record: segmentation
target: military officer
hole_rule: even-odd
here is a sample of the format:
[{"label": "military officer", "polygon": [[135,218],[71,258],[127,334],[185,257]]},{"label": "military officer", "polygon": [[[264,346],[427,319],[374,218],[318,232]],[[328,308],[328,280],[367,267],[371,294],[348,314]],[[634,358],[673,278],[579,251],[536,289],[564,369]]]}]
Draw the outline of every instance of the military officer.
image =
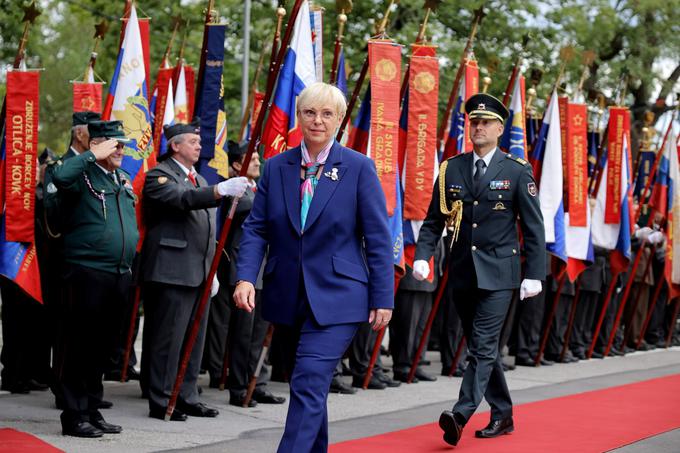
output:
[{"label": "military officer", "polygon": [[[199,119],[190,124],[180,123],[165,128],[164,133],[168,143],[167,152],[159,157],[160,163],[147,173],[143,190],[146,233],[141,254],[140,275],[146,317],[142,364],[144,375],[148,366],[149,417],[163,419],[178,371],[183,343],[192,321],[192,315],[208,273],[216,248],[216,208],[224,196],[242,196],[248,186],[247,178],[232,178],[212,186],[192,167],[199,159],[201,149]],[[207,320],[207,315],[202,318],[198,336],[191,355],[172,420],[185,421],[188,415],[200,417],[217,417],[218,411],[199,402],[197,382],[203,350]],[[217,293],[216,280],[212,292]]]},{"label": "military officer", "polygon": [[89,139],[88,150],[66,160],[53,170],[53,182],[60,194],[64,223],[64,258],[65,312],[63,368],[59,377],[59,385],[64,408],[61,417],[63,434],[80,437],[100,437],[105,433],[120,433],[123,428],[106,422],[98,410],[102,401],[103,391],[102,379],[104,363],[112,347],[116,344],[122,306],[128,301],[132,280],[131,268],[139,236],[135,211],[135,198],[129,176],[120,169],[123,157],[123,147],[128,141],[120,121],[93,121],[88,124]]},{"label": "military officer", "polygon": [[[545,243],[543,222],[531,167],[526,161],[501,151],[496,147],[509,113],[500,101],[487,94],[476,94],[464,105],[470,121],[470,137],[475,152],[458,155],[442,163],[427,216],[419,235],[414,265],[414,278],[425,279],[430,271],[427,261],[431,258],[445,226],[450,226],[453,235],[448,284],[452,290],[452,297],[462,321],[469,347],[468,362],[458,400],[452,410],[442,412],[439,421],[446,443],[457,445],[465,425],[485,396],[491,407],[491,420],[487,427],[476,432],[476,437],[494,437],[513,430],[512,403],[504,376],[498,343],[501,331],[511,300],[513,289],[520,287],[520,298],[532,297],[540,292],[545,274]],[[520,285],[519,241],[517,227],[519,217],[527,257],[525,278]]]}]

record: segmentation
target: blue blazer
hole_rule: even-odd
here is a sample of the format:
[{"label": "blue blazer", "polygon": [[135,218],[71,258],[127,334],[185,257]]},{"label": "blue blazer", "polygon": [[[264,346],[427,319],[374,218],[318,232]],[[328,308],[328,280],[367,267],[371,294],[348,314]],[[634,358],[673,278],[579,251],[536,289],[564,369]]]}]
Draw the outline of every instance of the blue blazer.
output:
[{"label": "blue blazer", "polygon": [[[372,159],[334,142],[315,191],[303,232],[300,218],[301,150],[298,146],[266,161],[250,215],[244,223],[237,270],[237,279],[255,282],[264,256],[268,253],[263,277],[262,316],[270,322],[293,325],[299,304],[298,287],[302,277],[308,301],[316,321],[321,325],[327,325],[368,321],[368,309],[393,308],[394,278],[391,237],[389,232],[385,198]],[[337,169],[337,180],[329,177],[333,169]]]}]

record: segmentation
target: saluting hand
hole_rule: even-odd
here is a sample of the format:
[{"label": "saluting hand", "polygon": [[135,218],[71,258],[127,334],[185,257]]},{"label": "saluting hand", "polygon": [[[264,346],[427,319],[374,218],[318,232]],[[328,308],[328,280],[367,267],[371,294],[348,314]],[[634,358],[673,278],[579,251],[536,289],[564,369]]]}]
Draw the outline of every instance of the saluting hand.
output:
[{"label": "saluting hand", "polygon": [[250,282],[246,281],[242,281],[237,284],[235,289],[233,297],[236,307],[244,310],[251,313],[255,306],[255,290],[254,285]]},{"label": "saluting hand", "polygon": [[372,325],[373,330],[377,331],[387,326],[392,316],[392,309],[372,309],[369,313],[369,318],[368,322]]},{"label": "saluting hand", "polygon": [[114,139],[107,139],[107,140],[95,143],[91,143],[90,149],[94,155],[97,161],[99,161],[107,158],[117,150],[118,141]]}]

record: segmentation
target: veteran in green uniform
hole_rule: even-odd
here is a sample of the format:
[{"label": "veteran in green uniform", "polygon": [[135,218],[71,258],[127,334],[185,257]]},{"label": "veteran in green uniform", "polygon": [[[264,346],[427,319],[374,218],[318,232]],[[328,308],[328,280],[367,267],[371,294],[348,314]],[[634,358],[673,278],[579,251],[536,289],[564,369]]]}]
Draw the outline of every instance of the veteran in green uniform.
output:
[{"label": "veteran in green uniform", "polygon": [[[458,400],[452,410],[442,412],[439,423],[447,443],[456,445],[467,422],[485,397],[491,407],[491,421],[487,427],[476,432],[476,437],[495,437],[513,430],[512,403],[504,376],[499,348],[501,330],[510,305],[513,290],[520,288],[520,298],[532,297],[540,292],[545,274],[545,250],[544,227],[531,166],[523,160],[496,148],[509,113],[499,100],[487,94],[476,94],[464,105],[470,121],[470,138],[473,143],[473,152],[458,155],[442,163],[426,219],[420,231],[414,263],[414,278],[425,279],[430,270],[427,262],[431,257],[446,225],[453,235],[448,281],[454,303],[461,319],[469,350],[468,361]],[[526,255],[524,279],[521,284],[518,223],[521,227]]]},{"label": "veteran in green uniform", "polygon": [[113,345],[117,344],[122,309],[129,297],[132,281],[131,269],[139,236],[136,223],[135,198],[129,176],[120,167],[123,157],[123,147],[127,140],[120,121],[93,121],[88,124],[89,149],[58,164],[53,173],[53,183],[60,193],[60,201],[64,222],[64,259],[65,311],[63,368],[58,379],[64,407],[61,416],[63,434],[81,437],[100,437],[105,433],[119,433],[123,429],[119,426],[107,423],[98,411],[103,395],[102,377],[104,364]]}]

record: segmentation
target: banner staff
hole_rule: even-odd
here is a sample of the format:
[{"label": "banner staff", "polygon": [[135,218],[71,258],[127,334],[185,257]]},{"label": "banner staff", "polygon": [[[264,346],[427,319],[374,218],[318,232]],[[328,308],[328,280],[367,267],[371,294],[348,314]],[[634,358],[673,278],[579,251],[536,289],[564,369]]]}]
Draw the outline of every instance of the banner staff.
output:
[{"label": "banner staff", "polygon": [[336,35],[333,60],[331,68],[329,84],[336,84],[337,80],[337,73],[340,53],[343,46],[343,38],[344,28],[347,21],[347,16],[346,14],[351,12],[353,6],[352,4],[352,0],[336,0],[336,7],[340,12],[338,15],[338,30]]},{"label": "banner staff", "polygon": [[531,38],[531,34],[525,34],[523,37],[522,44],[516,61],[514,65],[506,88],[504,94],[502,102],[507,107],[510,100],[510,96],[512,92],[514,84],[521,68],[523,60],[523,53],[527,45]]},{"label": "banner staff", "polygon": [[249,94],[248,101],[242,117],[238,136],[240,141],[245,140],[245,133],[247,126],[249,120],[251,115],[254,104],[255,93],[259,84],[259,79],[263,65],[265,52],[263,50],[260,55],[256,69],[253,78],[253,80]]},{"label": "banner staff", "polygon": [[[196,341],[201,320],[210,294],[211,284],[216,272],[222,253],[218,252],[224,248],[238,202],[238,198],[234,198],[223,225],[217,247],[206,281],[203,285],[202,291],[191,327],[185,343],[177,376],[168,405],[165,420],[169,420],[171,415],[175,408],[180,387],[184,379],[190,355]],[[268,109],[260,109],[239,176],[245,176],[252,156],[259,142],[266,112],[269,108],[275,82],[281,67],[285,53],[291,40],[295,21],[303,0],[296,0],[290,16],[277,58],[268,76],[267,87],[263,103]]]}]

